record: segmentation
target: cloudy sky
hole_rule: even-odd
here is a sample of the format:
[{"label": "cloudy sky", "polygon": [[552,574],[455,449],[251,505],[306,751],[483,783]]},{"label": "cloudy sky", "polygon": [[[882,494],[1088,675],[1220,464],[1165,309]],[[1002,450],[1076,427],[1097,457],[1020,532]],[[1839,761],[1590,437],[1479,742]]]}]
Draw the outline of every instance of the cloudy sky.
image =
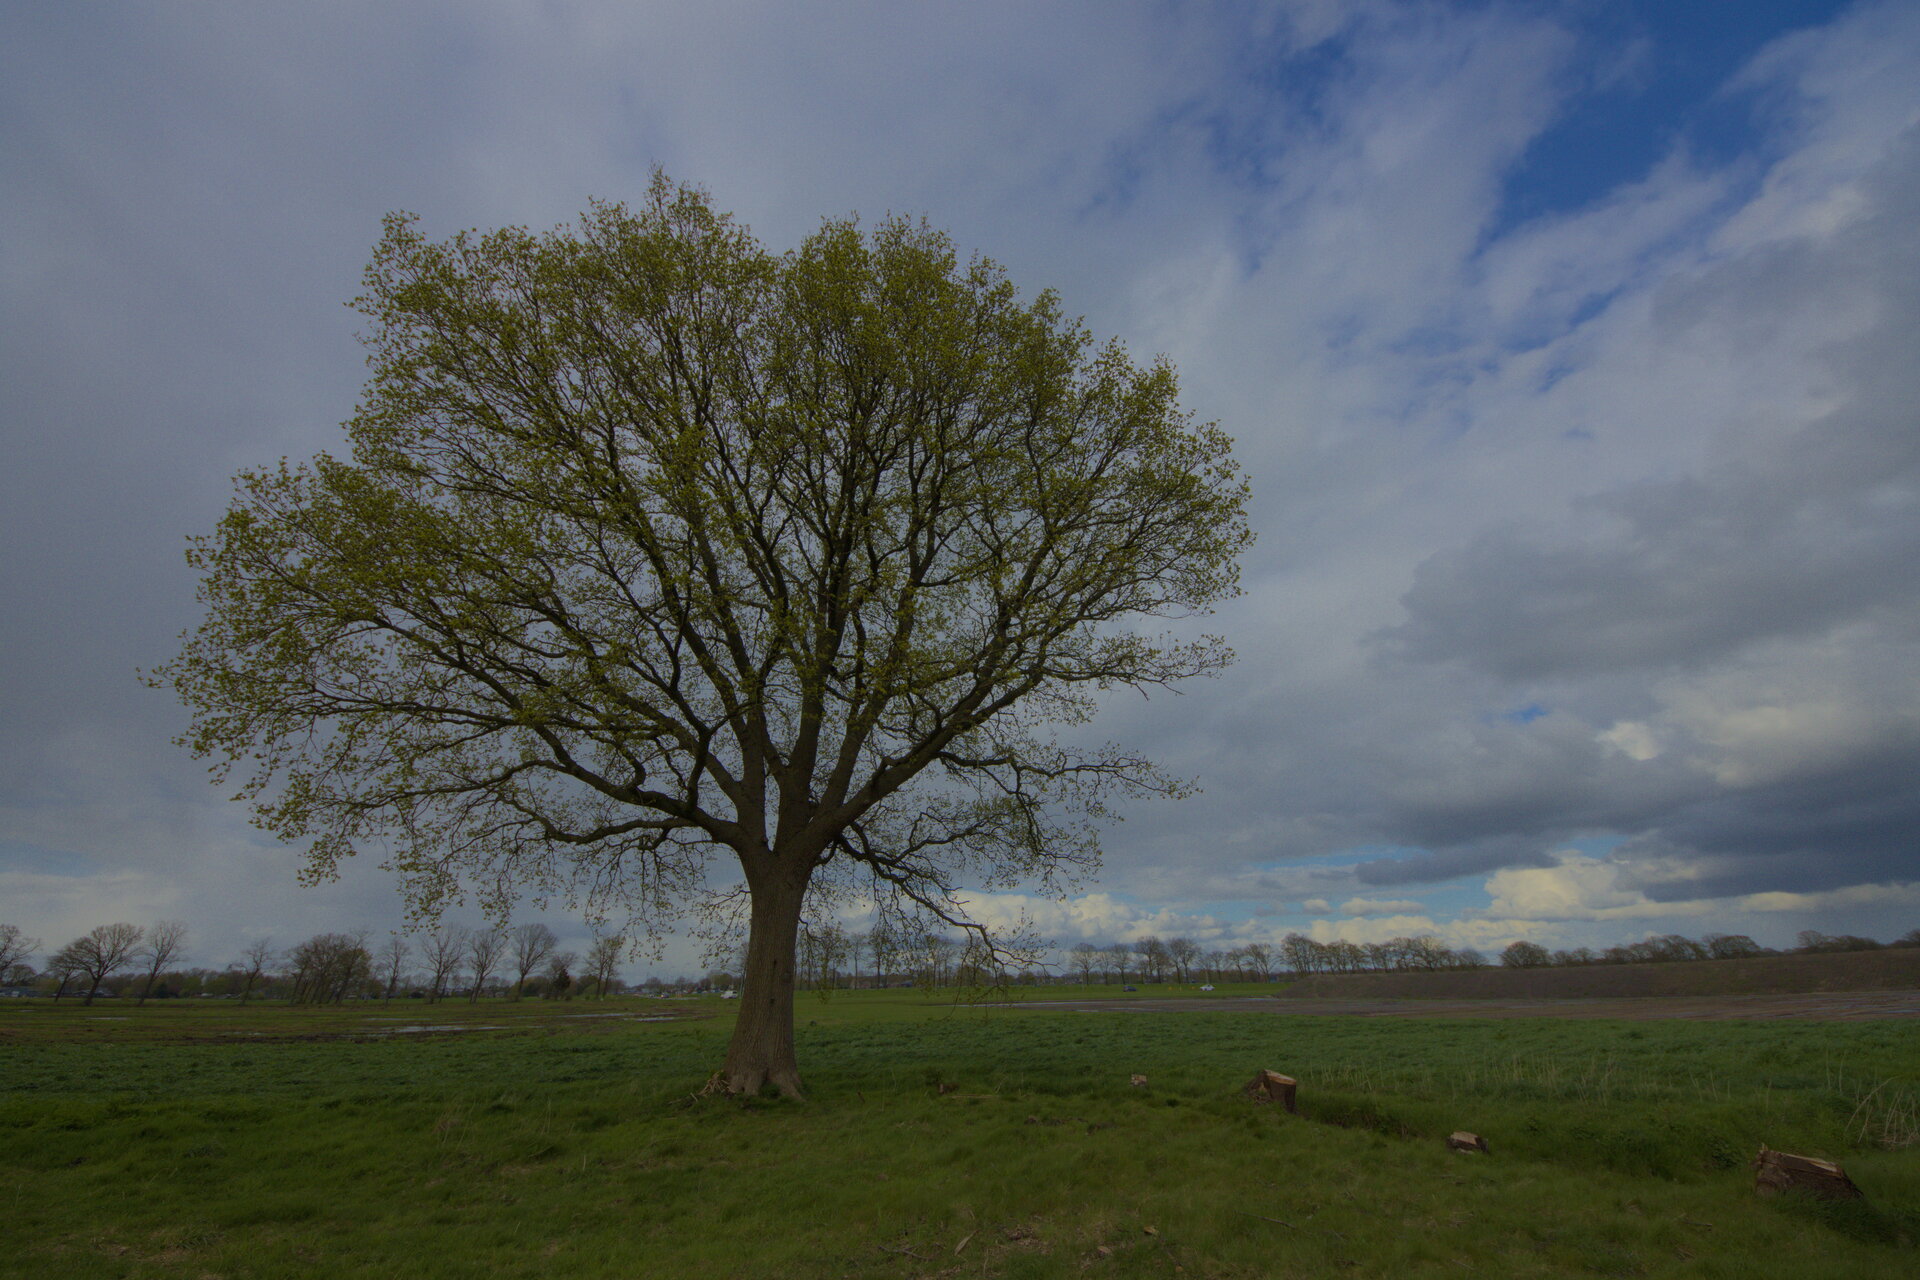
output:
[{"label": "cloudy sky", "polygon": [[348,300],[387,210],[412,210],[428,231],[568,221],[593,197],[635,197],[653,165],[706,187],[772,247],[792,245],[825,215],[920,213],[1141,354],[1172,357],[1189,407],[1232,433],[1256,494],[1246,595],[1213,621],[1242,655],[1229,675],[1171,698],[1117,700],[1099,726],[1203,784],[1194,800],[1133,810],[1108,836],[1106,872],[1070,902],[981,901],[990,918],[1025,908],[1062,944],[1183,933],[1219,946],[1296,931],[1362,941],[1422,931],[1491,950],[1522,936],[1557,947],[1726,930],[1780,946],[1805,927],[1888,938],[1920,925],[1920,6],[1787,0],[1433,4],[403,4],[7,6],[0,10],[0,655],[0,918],[56,945],[99,922],[185,919],[198,963],[224,964],[250,939],[401,923],[390,880],[370,863],[315,889],[171,741],[186,713],[137,681],[197,618],[184,540],[216,522],[237,469],[336,446],[365,374]]}]

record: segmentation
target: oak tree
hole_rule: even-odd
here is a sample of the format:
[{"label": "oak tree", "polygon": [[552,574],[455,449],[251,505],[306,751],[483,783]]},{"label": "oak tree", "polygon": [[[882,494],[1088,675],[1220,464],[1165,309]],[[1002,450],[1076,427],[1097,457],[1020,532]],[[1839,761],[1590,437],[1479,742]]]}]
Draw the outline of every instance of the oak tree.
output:
[{"label": "oak tree", "polygon": [[472,892],[500,919],[517,896],[579,895],[626,910],[629,930],[660,929],[736,874],[749,933],[739,1017],[723,1066],[731,1089],[800,1091],[792,1032],[795,942],[808,898],[837,892],[985,938],[963,895],[1018,883],[1056,892],[1096,861],[1095,827],[1112,795],[1182,791],[1135,752],[1056,738],[1050,725],[1079,726],[1109,690],[1147,690],[1220,669],[1232,656],[1220,639],[1169,626],[1235,593],[1247,494],[1224,433],[1181,409],[1173,367],[1094,342],[1049,291],[1025,300],[991,261],[960,262],[946,236],[910,219],[827,221],[795,250],[771,253],[700,191],[657,177],[639,207],[595,203],[576,226],[427,238],[408,215],[389,218],[360,297],[372,373],[342,456],[245,472],[218,531],[193,545],[206,619],[159,674],[195,711],[188,745],[231,766],[264,827],[306,847],[306,874],[325,878],[362,847],[381,847],[424,913]]}]

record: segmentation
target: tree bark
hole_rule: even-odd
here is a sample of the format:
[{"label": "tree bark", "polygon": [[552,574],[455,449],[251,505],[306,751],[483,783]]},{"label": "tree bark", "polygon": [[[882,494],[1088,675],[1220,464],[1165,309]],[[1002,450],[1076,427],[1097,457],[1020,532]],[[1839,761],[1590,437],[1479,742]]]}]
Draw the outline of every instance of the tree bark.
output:
[{"label": "tree bark", "polygon": [[1297,1113],[1296,1099],[1297,1081],[1293,1078],[1271,1070],[1261,1070],[1243,1089],[1243,1093],[1257,1103],[1281,1102],[1288,1113]]},{"label": "tree bark", "polygon": [[1805,1192],[1819,1199],[1863,1199],[1863,1194],[1839,1165],[1826,1160],[1773,1150],[1763,1144],[1753,1164],[1756,1170],[1755,1189],[1760,1195],[1776,1195],[1789,1190]]},{"label": "tree bark", "polygon": [[758,872],[750,869],[747,876],[751,897],[750,933],[737,1020],[723,1068],[728,1093],[755,1095],[772,1085],[785,1097],[803,1097],[794,1044],[795,957],[800,914],[806,887],[805,875],[796,877],[782,867],[769,867]]}]

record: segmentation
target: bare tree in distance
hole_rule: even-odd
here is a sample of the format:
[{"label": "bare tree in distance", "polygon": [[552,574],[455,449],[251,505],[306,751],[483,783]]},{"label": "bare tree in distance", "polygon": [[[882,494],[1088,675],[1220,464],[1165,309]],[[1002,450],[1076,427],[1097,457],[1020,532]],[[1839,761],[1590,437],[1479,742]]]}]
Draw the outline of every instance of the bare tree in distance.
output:
[{"label": "bare tree in distance", "polygon": [[293,1001],[302,1004],[339,1004],[352,990],[372,979],[372,960],[365,947],[366,930],[347,933],[328,933],[316,935],[292,949],[287,958],[292,969]]},{"label": "bare tree in distance", "polygon": [[67,986],[75,974],[80,973],[81,968],[75,943],[71,943],[48,956],[47,974],[59,977],[53,998],[57,1004],[63,997]]},{"label": "bare tree in distance", "polygon": [[248,1002],[256,986],[266,971],[276,961],[270,938],[260,938],[249,944],[242,952],[243,986],[240,999],[243,1006]]},{"label": "bare tree in distance", "polygon": [[1156,935],[1149,935],[1132,943],[1135,954],[1139,957],[1144,982],[1160,982],[1169,961],[1166,943]]},{"label": "bare tree in distance", "polygon": [[149,967],[141,993],[136,1002],[136,1007],[143,1006],[162,970],[180,956],[185,946],[187,927],[183,921],[161,920],[146,931],[146,940],[135,955],[148,961]]},{"label": "bare tree in distance", "polygon": [[0,980],[17,965],[23,964],[43,946],[39,939],[27,936],[17,925],[0,923]]},{"label": "bare tree in distance", "polygon": [[845,954],[850,970],[849,989],[859,990],[861,973],[861,960],[866,948],[866,938],[864,934],[850,930],[844,932],[844,946]]},{"label": "bare tree in distance", "polygon": [[87,978],[88,985],[82,1005],[89,1005],[105,980],[131,963],[144,931],[128,922],[118,922],[113,924],[98,926],[69,945],[65,953],[75,970]]},{"label": "bare tree in distance", "polygon": [[411,954],[411,943],[400,933],[391,933],[375,958],[376,971],[384,976],[384,1003],[390,1004],[404,974],[404,967]]},{"label": "bare tree in distance", "polygon": [[512,955],[516,970],[514,999],[521,999],[529,977],[553,952],[557,944],[557,939],[550,928],[543,923],[522,924],[512,931]]},{"label": "bare tree in distance", "polygon": [[1247,943],[1241,950],[1254,970],[1255,977],[1264,982],[1271,976],[1272,950],[1267,944],[1257,943]]},{"label": "bare tree in distance", "polygon": [[884,987],[898,966],[900,946],[898,933],[880,924],[867,933],[867,945],[872,961],[875,985]]},{"label": "bare tree in distance", "polygon": [[508,945],[508,936],[505,929],[496,926],[476,928],[468,933],[466,955],[471,972],[471,988],[469,994],[469,1003],[476,1003],[482,988],[504,956]]},{"label": "bare tree in distance", "polygon": [[574,987],[573,969],[579,962],[579,953],[569,950],[555,953],[548,959],[547,974],[550,994],[556,998],[571,999]]},{"label": "bare tree in distance", "polygon": [[1167,958],[1177,973],[1177,981],[1188,984],[1192,979],[1191,970],[1193,965],[1200,956],[1201,948],[1191,939],[1184,937],[1176,937],[1166,941]]},{"label": "bare tree in distance", "polygon": [[797,962],[802,979],[811,981],[816,991],[829,991],[835,984],[834,977],[838,965],[844,954],[846,943],[845,930],[836,920],[829,919],[813,924],[802,923]]},{"label": "bare tree in distance", "polygon": [[1073,970],[1082,984],[1090,984],[1098,967],[1102,952],[1100,947],[1088,941],[1083,941],[1074,945],[1070,952],[1070,961]]},{"label": "bare tree in distance", "polygon": [[587,976],[595,985],[596,998],[604,999],[615,980],[625,946],[625,939],[617,935],[597,937],[589,949],[586,961]]},{"label": "bare tree in distance", "polygon": [[429,969],[429,1002],[436,1003],[444,997],[466,954],[468,930],[464,926],[441,924],[426,932],[421,941],[422,955]]},{"label": "bare tree in distance", "polygon": [[1551,963],[1552,957],[1547,948],[1540,944],[1522,939],[1509,944],[1502,952],[1500,959],[1503,966],[1510,968],[1546,967]]},{"label": "bare tree in distance", "polygon": [[792,1040],[796,941],[809,901],[858,896],[990,945],[966,904],[970,891],[1021,883],[1058,895],[1092,871],[1112,798],[1188,792],[1134,751],[1059,741],[1052,727],[1086,722],[1112,689],[1154,690],[1224,669],[1233,655],[1220,638],[1169,629],[1236,594],[1248,496],[1226,433],[1181,409],[1175,369],[1096,342],[1048,291],[1026,300],[993,262],[960,263],[948,237],[911,219],[829,221],[791,253],[771,254],[700,191],[657,175],[639,209],[596,203],[574,227],[427,239],[408,215],[392,215],[363,280],[371,379],[346,431],[351,454],[243,472],[228,515],[190,551],[207,613],[178,656],[154,673],[194,710],[186,745],[231,766],[262,827],[305,845],[306,875],[329,878],[354,851],[385,840],[415,911],[430,916],[472,891],[501,919],[516,888],[618,904],[631,931],[657,932],[705,901],[714,860],[738,878],[750,940],[741,1003],[722,1067],[729,1090],[803,1092]]}]

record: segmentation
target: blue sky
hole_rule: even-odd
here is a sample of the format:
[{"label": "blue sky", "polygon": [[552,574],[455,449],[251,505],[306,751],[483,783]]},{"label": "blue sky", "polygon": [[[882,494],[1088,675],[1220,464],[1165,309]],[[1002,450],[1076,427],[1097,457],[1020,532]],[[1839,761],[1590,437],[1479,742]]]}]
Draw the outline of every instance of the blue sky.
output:
[{"label": "blue sky", "polygon": [[1735,165],[1766,157],[1768,94],[1730,87],[1740,71],[1763,48],[1785,34],[1829,24],[1846,4],[1764,0],[1732,6],[1718,3],[1651,3],[1643,2],[1543,8],[1546,13],[1564,12],[1579,33],[1580,52],[1568,70],[1568,96],[1557,117],[1538,135],[1508,177],[1491,235],[1530,219],[1577,210],[1622,185],[1638,181],[1678,147],[1707,163]]},{"label": "blue sky", "polygon": [[[0,918],[54,944],[107,919],[187,919],[200,961],[224,963],[252,938],[401,923],[392,884],[371,856],[331,886],[298,888],[295,854],[264,841],[171,742],[184,712],[136,681],[195,619],[183,542],[217,520],[236,469],[334,446],[364,376],[347,301],[387,210],[414,210],[428,231],[566,221],[592,197],[632,197],[653,165],[707,187],[772,246],[790,245],[827,214],[919,212],[1139,352],[1172,357],[1189,407],[1233,433],[1256,495],[1246,595],[1212,621],[1242,655],[1231,674],[1170,699],[1116,700],[1095,726],[1202,783],[1195,800],[1135,809],[1107,835],[1104,872],[1068,901],[982,895],[984,917],[1033,916],[1063,944],[1185,933],[1222,946],[1296,930],[1359,940],[1430,930],[1458,945],[1601,945],[1650,933],[1734,931],[1780,945],[1803,927],[1891,936],[1920,925],[1920,441],[1914,333],[1920,318],[1920,11],[1909,4],[755,5],[509,5],[187,9],[12,6],[0,15],[0,420],[11,465],[0,481],[7,614],[0,625]],[[692,967],[694,948],[669,938],[663,966]]]}]

